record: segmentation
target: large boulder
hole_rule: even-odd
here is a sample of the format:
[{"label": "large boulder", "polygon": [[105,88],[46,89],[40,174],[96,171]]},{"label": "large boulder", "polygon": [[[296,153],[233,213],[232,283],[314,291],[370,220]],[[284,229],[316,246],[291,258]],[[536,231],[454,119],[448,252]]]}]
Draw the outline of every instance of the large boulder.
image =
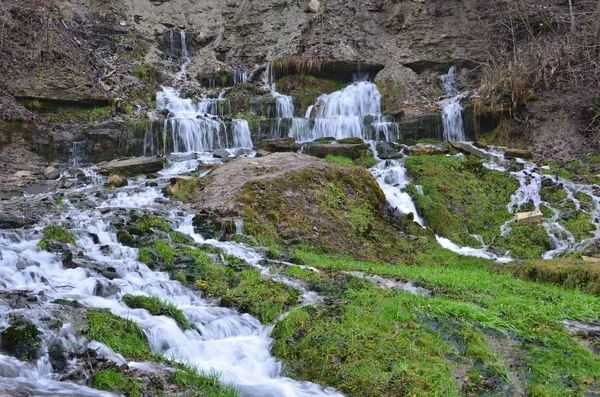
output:
[{"label": "large boulder", "polygon": [[483,151],[476,148],[467,143],[452,141],[447,142],[454,148],[460,152],[464,154],[472,155],[481,159],[487,159],[492,156]]},{"label": "large boulder", "polygon": [[505,158],[509,159],[518,158],[529,160],[533,159],[533,154],[532,152],[527,150],[513,149],[507,149],[505,153]]},{"label": "large boulder", "polygon": [[[218,237],[220,233],[235,234],[235,220],[244,219],[244,233],[257,239],[252,241],[270,241],[283,244],[302,242],[333,252],[349,253],[358,258],[396,262],[407,258],[408,244],[386,214],[386,202],[384,194],[374,178],[366,169],[356,166],[347,166],[296,153],[274,153],[262,158],[244,158],[226,164],[209,175],[205,183],[199,185],[191,195],[190,205],[197,215],[193,223],[197,231],[208,237]],[[383,240],[389,244],[380,244]]]},{"label": "large boulder", "polygon": [[150,174],[158,172],[164,168],[164,159],[157,157],[135,157],[137,158],[116,160],[109,162],[100,164],[99,173],[103,175],[115,174],[126,177],[130,177],[143,174]]}]

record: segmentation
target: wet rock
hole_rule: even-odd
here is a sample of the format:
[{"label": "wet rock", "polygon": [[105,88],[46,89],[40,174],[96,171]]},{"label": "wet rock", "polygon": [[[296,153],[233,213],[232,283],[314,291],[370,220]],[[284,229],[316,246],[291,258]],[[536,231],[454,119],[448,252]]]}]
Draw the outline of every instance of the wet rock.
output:
[{"label": "wet rock", "polygon": [[38,355],[41,343],[39,336],[40,332],[36,326],[21,319],[18,323],[10,326],[0,334],[1,343],[1,347],[3,351],[12,356],[22,360],[29,361],[36,359]]},{"label": "wet rock", "polygon": [[419,144],[411,147],[410,150],[412,155],[444,155],[449,153],[450,149],[446,143],[437,143],[435,144]]},{"label": "wet rock", "polygon": [[279,138],[275,139],[265,139],[260,142],[257,146],[257,150],[263,150],[269,152],[296,152],[300,149],[300,145],[296,143],[295,138]]},{"label": "wet rock", "polygon": [[22,218],[10,216],[2,215],[0,213],[0,229],[15,229],[20,228],[34,224],[35,220],[27,218]]},{"label": "wet rock", "polygon": [[233,156],[229,151],[225,150],[218,150],[213,153],[214,157],[219,158],[223,160],[230,160],[234,158],[234,154]]},{"label": "wet rock", "polygon": [[490,155],[480,150],[479,150],[472,146],[461,142],[449,141],[448,143],[454,148],[460,152],[465,154],[472,155],[481,159],[487,159],[491,157]]},{"label": "wet rock", "polygon": [[352,159],[357,159],[363,156],[365,156],[369,146],[365,144],[341,144],[336,142],[330,144],[312,143],[307,145],[305,152],[306,154],[320,158],[324,158],[329,155],[346,157]]},{"label": "wet rock", "polygon": [[403,146],[388,142],[379,142],[377,145],[378,157],[384,160],[395,159],[399,159],[404,157],[402,151],[402,147]]},{"label": "wet rock", "polygon": [[533,154],[531,151],[515,149],[507,149],[505,153],[505,158],[510,159],[515,158],[519,158],[529,160],[533,159]]},{"label": "wet rock", "polygon": [[105,280],[98,280],[94,289],[94,295],[106,298],[115,294],[120,291],[120,287],[112,282]]},{"label": "wet rock", "polygon": [[67,244],[54,241],[45,241],[45,249],[46,251],[55,253],[60,255],[62,263],[66,267],[70,267],[73,260],[73,254],[69,248]]},{"label": "wet rock", "polygon": [[112,188],[116,188],[123,187],[128,185],[128,180],[119,175],[114,174],[110,174],[107,180],[104,185],[105,187]]},{"label": "wet rock", "polygon": [[126,177],[136,176],[142,174],[149,174],[158,172],[164,168],[164,160],[158,157],[136,157],[136,158],[121,160],[116,160],[106,163],[100,164],[99,173],[103,175],[116,174]]},{"label": "wet rock", "polygon": [[67,370],[68,366],[68,362],[66,354],[64,349],[61,343],[57,341],[49,347],[48,352],[49,361],[52,366],[54,372],[59,373],[63,373]]},{"label": "wet rock", "polygon": [[532,211],[534,212],[530,212],[518,213],[516,215],[516,221],[518,225],[534,225],[541,224],[543,216],[541,212],[542,211]]},{"label": "wet rock", "polygon": [[117,241],[122,244],[128,246],[133,247],[134,245],[134,240],[132,236],[127,232],[122,230],[117,232]]},{"label": "wet rock", "polygon": [[489,149],[489,147],[487,143],[484,138],[479,138],[474,144],[474,146],[485,150]]},{"label": "wet rock", "polygon": [[60,173],[59,170],[54,167],[50,166],[48,167],[46,167],[43,172],[44,173],[44,177],[48,180],[55,180],[59,178],[60,177]]}]

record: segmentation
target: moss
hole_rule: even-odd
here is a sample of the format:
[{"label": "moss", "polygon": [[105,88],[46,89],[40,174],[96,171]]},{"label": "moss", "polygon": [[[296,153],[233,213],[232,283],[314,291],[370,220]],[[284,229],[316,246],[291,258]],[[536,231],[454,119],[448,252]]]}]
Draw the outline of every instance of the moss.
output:
[{"label": "moss", "polygon": [[157,68],[153,65],[139,64],[134,66],[133,70],[135,76],[139,79],[152,85],[157,84],[159,80],[160,74]]},{"label": "moss", "polygon": [[385,196],[374,178],[366,170],[353,166],[345,166],[329,163],[325,169],[309,168],[304,170],[287,173],[283,179],[251,181],[245,184],[238,199],[243,203],[245,233],[260,242],[269,242],[276,247],[286,242],[306,243],[331,252],[350,253],[359,257],[398,262],[404,258],[409,260],[413,247],[399,234],[400,230],[385,215]]},{"label": "moss", "polygon": [[170,265],[172,264],[173,260],[177,257],[177,253],[174,248],[169,245],[168,243],[163,240],[157,240],[154,244],[155,251],[159,257],[163,260],[165,264]]},{"label": "moss", "polygon": [[38,244],[38,246],[43,249],[46,249],[48,242],[55,241],[60,243],[76,245],[74,236],[63,227],[58,225],[53,224],[45,227],[42,231],[43,236],[42,240]]},{"label": "moss", "polygon": [[143,397],[143,389],[140,381],[134,378],[125,376],[112,369],[104,368],[94,374],[91,382],[91,386],[97,389],[122,393],[123,394],[128,397]]},{"label": "moss", "polygon": [[199,373],[197,369],[190,366],[172,363],[177,369],[171,376],[170,382],[184,390],[186,394],[191,393],[195,395],[210,397],[239,397],[239,392],[233,387],[220,383],[220,376],[214,373],[204,374]]},{"label": "moss", "polygon": [[540,190],[540,197],[545,201],[551,204],[555,205],[562,204],[568,195],[564,189],[558,185],[551,185],[549,186],[543,186]]},{"label": "moss", "polygon": [[253,269],[247,269],[238,274],[239,279],[234,287],[227,290],[221,299],[221,306],[234,307],[242,312],[251,314],[260,320],[264,324],[268,324],[273,322],[282,314],[297,302],[299,296],[299,292],[289,286],[269,280],[265,280],[263,276],[257,271]]},{"label": "moss", "polygon": [[117,241],[123,245],[133,247],[135,244],[134,240],[130,233],[121,230],[116,232]]},{"label": "moss", "polygon": [[129,360],[142,361],[148,361],[154,358],[146,343],[145,336],[139,327],[133,321],[116,316],[106,309],[92,309],[87,311],[86,316],[87,323],[79,330],[88,338],[105,344],[114,351]]},{"label": "moss", "polygon": [[171,302],[161,300],[157,297],[135,296],[129,294],[125,294],[122,299],[127,306],[135,309],[139,308],[147,310],[151,314],[155,316],[163,315],[174,319],[184,331],[192,328],[184,313]]},{"label": "moss", "polygon": [[546,260],[536,259],[517,264],[511,263],[505,266],[503,270],[519,278],[545,283],[557,284],[569,288],[579,290],[600,296],[600,266],[595,262],[586,262],[580,259],[572,258],[556,258],[558,259]]},{"label": "moss", "polygon": [[591,220],[590,215],[583,211],[576,211],[571,214],[567,220],[560,219],[559,222],[561,224],[572,234],[576,241],[580,241],[594,236],[592,232],[597,229]]},{"label": "moss", "polygon": [[474,234],[481,235],[486,243],[490,243],[494,237],[500,234],[500,227],[511,217],[506,208],[511,196],[518,189],[518,182],[505,173],[485,169],[479,160],[469,157],[462,159],[452,157],[423,155],[410,157],[405,160],[405,165],[414,182],[423,188],[423,195],[412,185],[405,190],[414,198],[417,209],[427,224],[435,233],[450,239],[456,243],[466,245],[475,245],[479,244],[469,235]]},{"label": "moss", "polygon": [[21,360],[28,361],[35,360],[38,356],[39,350],[41,346],[40,332],[36,326],[27,322],[20,324],[12,325],[5,329],[0,335],[2,349],[11,355]]},{"label": "moss", "polygon": [[286,75],[277,81],[277,91],[283,94],[292,96],[298,99],[300,103],[300,114],[304,114],[309,106],[313,105],[318,97],[324,94],[329,94],[343,88],[348,84],[339,82],[302,74]]},{"label": "moss", "polygon": [[381,80],[376,82],[382,100],[383,110],[396,110],[402,108],[402,95],[404,88],[401,84],[389,79]]},{"label": "moss", "polygon": [[531,259],[540,258],[542,254],[551,249],[550,243],[550,239],[542,225],[521,225],[513,224],[511,229],[507,236],[496,243],[501,249],[510,251],[510,255],[515,258]]},{"label": "moss", "polygon": [[199,184],[200,182],[198,178],[193,178],[189,179],[176,179],[175,183],[168,187],[164,191],[165,194],[175,200],[183,202],[187,202],[190,200],[192,192]]}]

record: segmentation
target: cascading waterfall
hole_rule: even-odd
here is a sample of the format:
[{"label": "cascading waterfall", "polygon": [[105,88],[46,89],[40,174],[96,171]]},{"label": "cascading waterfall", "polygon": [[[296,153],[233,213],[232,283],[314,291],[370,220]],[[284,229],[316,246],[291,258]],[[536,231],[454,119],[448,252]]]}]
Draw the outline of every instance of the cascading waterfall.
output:
[{"label": "cascading waterfall", "polygon": [[441,77],[443,93],[446,95],[455,95],[455,96],[451,98],[445,99],[440,102],[442,109],[442,118],[444,130],[443,137],[444,140],[457,141],[466,141],[463,123],[462,112],[463,109],[460,102],[465,96],[461,94],[456,95],[456,69],[454,66],[450,68],[449,72]]},{"label": "cascading waterfall", "polygon": [[77,166],[81,166],[89,161],[89,155],[87,151],[87,145],[86,141],[76,141],[72,143],[71,154],[70,165]]},{"label": "cascading waterfall", "polygon": [[[111,193],[106,198],[98,199],[95,193],[102,187],[90,185],[86,188],[92,204],[88,209],[77,208],[66,198],[64,213],[53,221],[69,218],[78,249],[89,263],[99,263],[114,270],[116,277],[106,278],[101,272],[84,267],[64,268],[60,256],[41,250],[37,245],[40,237],[39,226],[24,233],[0,232],[0,284],[4,291],[25,291],[45,297],[26,311],[4,307],[0,314],[0,327],[5,329],[11,312],[22,314],[40,329],[43,347],[58,340],[65,351],[79,351],[86,348],[97,350],[99,355],[114,361],[119,365],[127,362],[105,345],[75,335],[77,331],[68,324],[57,330],[47,326],[43,321],[56,306],[52,302],[57,299],[76,300],[84,306],[92,308],[106,308],[116,315],[132,320],[142,329],[153,352],[196,367],[207,373],[217,371],[223,383],[233,383],[246,397],[291,397],[342,396],[333,389],[326,389],[309,382],[298,382],[281,375],[281,364],[270,355],[270,326],[265,326],[248,314],[241,314],[232,309],[217,307],[170,278],[167,274],[153,271],[137,260],[138,250],[120,244],[110,223],[110,214],[102,213],[99,208],[111,208],[115,211],[160,207],[162,212],[170,212],[169,219],[179,224],[178,230],[190,236],[196,243],[212,245],[260,270],[264,276],[299,289],[302,294],[302,305],[315,304],[320,299],[315,293],[307,290],[301,282],[279,275],[271,275],[268,269],[262,266],[263,256],[254,250],[236,243],[206,240],[193,231],[192,215],[182,214],[178,207],[164,198],[160,189],[169,181],[167,175],[154,187],[146,187],[143,180],[125,189]],[[48,352],[44,352],[37,362],[31,364],[0,354],[0,383],[10,389],[46,394],[107,397],[113,394],[57,380],[49,363]],[[183,332],[172,318],[162,316],[154,316],[143,309],[131,309],[120,300],[124,294],[152,296],[171,301],[183,311],[194,329]],[[147,364],[129,362],[131,368],[153,368]],[[237,230],[242,231],[241,222]]]},{"label": "cascading waterfall", "polygon": [[[210,98],[206,97],[196,104],[189,98],[182,98],[180,92],[171,87],[162,87],[162,91],[157,93],[157,109],[169,111],[169,117],[164,124],[163,141],[164,148],[169,147],[167,140],[170,135],[172,141],[170,145],[175,153],[186,152],[201,152],[232,148],[252,148],[253,144],[247,122],[243,120],[233,120],[228,124],[222,119],[232,107],[224,97],[224,92],[219,93],[218,98]],[[181,79],[191,59],[187,49],[185,32],[181,31],[181,35],[183,64],[177,79]]]}]

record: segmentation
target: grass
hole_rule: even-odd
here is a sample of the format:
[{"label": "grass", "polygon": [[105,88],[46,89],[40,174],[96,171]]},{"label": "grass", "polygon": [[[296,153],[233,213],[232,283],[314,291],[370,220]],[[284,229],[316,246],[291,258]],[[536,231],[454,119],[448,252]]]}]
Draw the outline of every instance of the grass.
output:
[{"label": "grass", "polygon": [[462,245],[479,246],[478,242],[469,235],[473,234],[481,235],[486,243],[490,243],[494,236],[500,235],[500,226],[512,217],[506,208],[511,196],[518,187],[518,182],[505,173],[485,169],[479,160],[472,158],[461,159],[452,157],[423,155],[410,157],[405,160],[405,165],[415,184],[422,186],[423,195],[413,186],[409,186],[406,191],[413,197],[418,211],[423,217],[427,225],[436,233]]},{"label": "grass", "polygon": [[113,369],[105,368],[94,374],[91,383],[91,387],[101,390],[112,391],[121,393],[129,397],[142,397],[144,391],[139,380],[119,373]]},{"label": "grass", "polygon": [[[339,289],[331,303],[317,308],[297,308],[275,326],[273,333],[275,355],[283,360],[291,376],[333,386],[346,394],[356,396],[428,395],[451,396],[462,394],[501,395],[505,387],[515,387],[511,379],[516,376],[529,396],[580,395],[593,390],[600,382],[600,359],[571,338],[560,323],[563,319],[587,320],[600,318],[600,299],[577,291],[567,291],[555,286],[524,281],[494,271],[497,265],[480,259],[463,257],[437,250],[421,255],[420,266],[390,265],[356,261],[349,257],[329,256],[302,249],[292,251],[296,262],[321,268],[326,273],[344,271],[360,271],[387,277],[414,280],[419,284],[439,292],[431,297],[414,295],[406,292],[377,289],[362,280],[350,279],[345,289]],[[458,390],[451,374],[462,369],[466,371],[466,380],[462,390]],[[507,353],[507,346],[513,346],[512,352]]]},{"label": "grass", "polygon": [[106,345],[114,351],[129,360],[142,361],[151,361],[154,357],[147,346],[144,335],[140,328],[133,321],[116,316],[106,309],[89,309],[86,314],[87,324],[81,328],[81,332],[90,339],[95,340]]},{"label": "grass", "polygon": [[177,306],[170,302],[161,300],[157,297],[135,296],[129,294],[125,294],[122,299],[125,304],[129,307],[135,309],[139,308],[147,310],[151,314],[155,316],[162,315],[173,318],[183,330],[187,330],[191,329],[191,326],[185,315]]},{"label": "grass", "polygon": [[203,374],[198,372],[196,368],[188,365],[174,364],[178,368],[173,374],[171,378],[171,383],[181,388],[187,393],[193,393],[193,395],[201,395],[207,397],[239,397],[239,392],[234,386],[220,384],[220,375],[216,373]]},{"label": "grass", "polygon": [[506,238],[500,238],[495,243],[500,249],[510,251],[510,256],[514,258],[532,259],[539,258],[547,251],[551,249],[550,243],[550,239],[543,226],[539,225],[521,225],[513,224]]}]

